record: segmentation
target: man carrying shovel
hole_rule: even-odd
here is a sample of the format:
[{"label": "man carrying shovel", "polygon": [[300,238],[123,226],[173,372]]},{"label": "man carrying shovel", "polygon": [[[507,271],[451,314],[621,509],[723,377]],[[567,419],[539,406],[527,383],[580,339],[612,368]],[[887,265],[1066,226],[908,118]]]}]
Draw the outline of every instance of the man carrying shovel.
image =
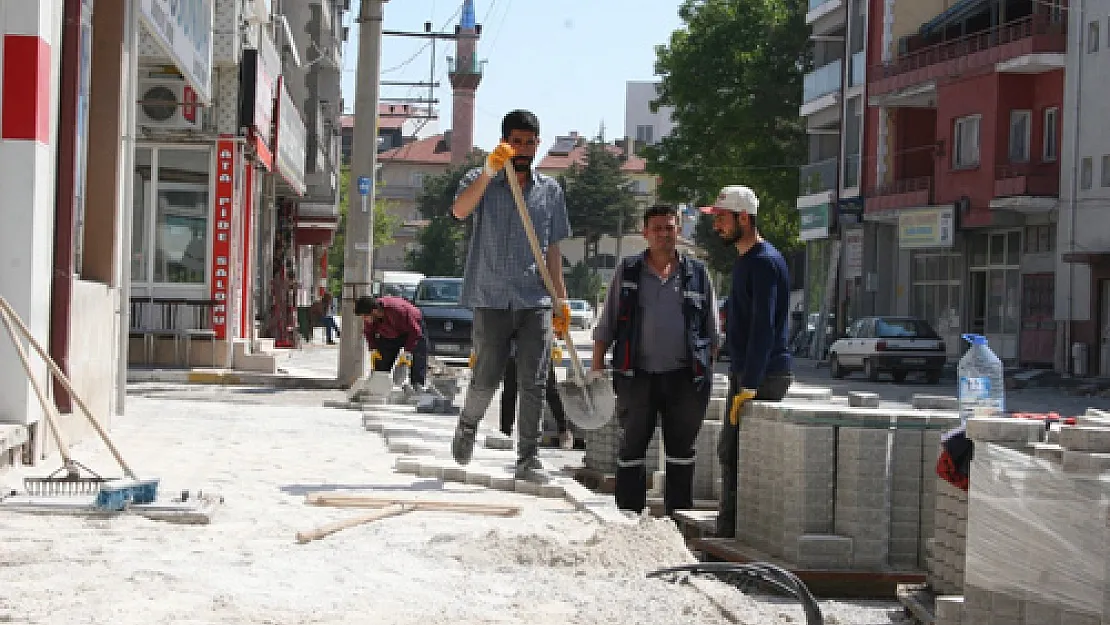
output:
[{"label": "man carrying shovel", "polygon": [[614,277],[593,335],[594,341],[590,378],[595,378],[602,373],[606,351],[613,344],[613,386],[617,396],[616,414],[622,428],[616,474],[615,497],[618,508],[640,514],[646,504],[646,451],[660,420],[666,458],[665,513],[693,507],[693,484],[696,440],[707,409],[712,383],[712,365],[720,338],[715,294],[703,262],[677,252],[678,220],[676,211],[668,206],[652,206],[645,212],[643,234],[649,244],[646,252],[623,259]]},{"label": "man carrying shovel", "polygon": [[738,435],[740,414],[745,403],[751,400],[779,401],[784,397],[793,381],[788,343],[790,280],[788,266],[779,251],[760,236],[757,226],[758,198],[750,188],[737,185],[723,188],[713,205],[701,210],[713,216],[714,229],[725,243],[735,246],[739,254],[733,268],[731,288],[727,305],[727,347],[730,359],[729,410],[721,429],[718,451],[722,474],[721,500],[717,521],[717,537],[731,537],[735,535],[738,459]]},{"label": "man carrying shovel", "polygon": [[[452,443],[452,454],[457,463],[466,465],[472,457],[478,425],[501,381],[513,341],[515,345],[520,398],[517,451],[516,478],[543,483],[549,479],[538,457],[544,396],[553,334],[557,329],[565,332],[570,320],[562,274],[562,255],[557,244],[571,235],[563,192],[556,180],[531,169],[539,142],[539,121],[533,113],[519,110],[508,113],[502,121],[502,141],[486,159],[485,167],[472,170],[462,179],[451,213],[458,219],[474,218],[464,276],[461,304],[474,310],[472,340],[475,357],[472,376]],[[546,290],[504,167],[510,162],[523,193],[554,292]]]}]

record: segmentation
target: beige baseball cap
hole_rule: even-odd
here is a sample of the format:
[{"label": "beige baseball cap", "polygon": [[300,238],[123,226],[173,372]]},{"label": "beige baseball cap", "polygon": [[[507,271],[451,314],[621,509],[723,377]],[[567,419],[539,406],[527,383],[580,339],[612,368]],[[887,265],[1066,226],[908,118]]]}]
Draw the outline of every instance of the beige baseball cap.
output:
[{"label": "beige baseball cap", "polygon": [[700,207],[703,213],[710,214],[721,212],[731,212],[736,213],[745,212],[752,216],[757,215],[759,203],[758,197],[749,187],[738,185],[731,185],[723,188],[712,206]]}]

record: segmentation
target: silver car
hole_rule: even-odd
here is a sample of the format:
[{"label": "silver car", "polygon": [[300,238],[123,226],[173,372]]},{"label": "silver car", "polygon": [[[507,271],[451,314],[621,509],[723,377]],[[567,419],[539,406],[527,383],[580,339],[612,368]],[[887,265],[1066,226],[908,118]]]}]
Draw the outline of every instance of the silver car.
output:
[{"label": "silver car", "polygon": [[889,373],[895,382],[903,382],[910,372],[922,372],[930,384],[935,384],[940,380],[946,360],[946,347],[944,342],[924,319],[911,317],[882,316],[861,318],[855,321],[844,336],[835,341],[829,348],[830,375],[835,378],[843,378],[853,370],[861,370],[868,379],[874,381],[883,373]]}]

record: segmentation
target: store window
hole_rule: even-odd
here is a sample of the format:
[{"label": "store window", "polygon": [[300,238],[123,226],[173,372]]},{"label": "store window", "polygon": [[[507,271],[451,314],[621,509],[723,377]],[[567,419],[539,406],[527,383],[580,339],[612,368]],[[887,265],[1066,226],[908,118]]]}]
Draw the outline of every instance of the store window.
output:
[{"label": "store window", "polygon": [[133,222],[131,273],[133,284],[144,285],[205,286],[211,245],[209,235],[211,150],[206,147],[181,147],[141,148],[136,150],[135,203]]},{"label": "store window", "polygon": [[1020,319],[1020,257],[1022,250],[1022,232],[1018,230],[977,234],[971,239],[972,263],[969,282],[970,296],[969,326],[971,332],[1001,339],[1001,343],[993,342],[1000,357],[1006,360],[1016,358],[1016,338],[1019,331]]}]

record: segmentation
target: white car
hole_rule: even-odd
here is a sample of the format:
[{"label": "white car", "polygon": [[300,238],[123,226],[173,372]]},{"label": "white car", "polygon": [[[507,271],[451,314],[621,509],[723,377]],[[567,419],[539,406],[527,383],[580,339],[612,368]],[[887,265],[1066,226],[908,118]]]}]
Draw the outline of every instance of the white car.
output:
[{"label": "white car", "polygon": [[926,321],[912,317],[883,316],[861,318],[854,322],[845,335],[834,342],[829,349],[830,375],[835,378],[842,378],[854,370],[861,370],[869,380],[876,381],[881,373],[889,373],[895,382],[902,382],[910,372],[922,372],[930,384],[936,384],[940,379],[946,360],[946,347],[944,342]]},{"label": "white car", "polygon": [[589,329],[592,325],[594,318],[594,312],[592,307],[587,301],[578,299],[569,299],[567,302],[570,309],[570,323],[571,327],[577,327],[583,329]]}]

